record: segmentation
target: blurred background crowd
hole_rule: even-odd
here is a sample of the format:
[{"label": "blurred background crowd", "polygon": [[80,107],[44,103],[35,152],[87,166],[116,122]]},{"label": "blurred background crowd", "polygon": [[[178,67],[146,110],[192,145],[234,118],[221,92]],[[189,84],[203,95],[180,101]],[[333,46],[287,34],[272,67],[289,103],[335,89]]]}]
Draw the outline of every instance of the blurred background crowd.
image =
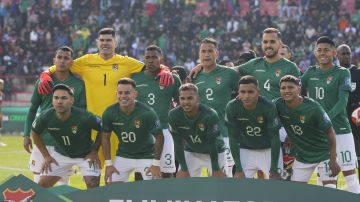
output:
[{"label": "blurred background crowd", "polygon": [[[62,45],[69,45],[74,49],[76,57],[97,51],[95,40],[99,29],[105,27],[114,27],[118,35],[118,48],[117,53],[142,60],[146,46],[156,44],[163,49],[166,56],[165,64],[169,66],[180,65],[190,70],[197,62],[199,41],[206,37],[215,37],[219,42],[220,60],[228,59],[236,62],[241,54],[249,50],[253,50],[261,56],[261,42],[262,30],[267,27],[275,27],[281,30],[283,35],[283,42],[289,46],[293,53],[293,61],[303,70],[316,61],[312,53],[314,42],[320,35],[327,35],[333,37],[337,45],[347,43],[352,47],[354,64],[360,64],[360,0],[354,0],[0,0],[0,78],[5,79],[4,100],[21,100],[21,93],[27,90],[32,91],[32,86],[35,78],[43,69],[51,65],[55,50]],[[18,97],[14,96],[16,92],[20,93]],[[30,85],[29,89],[25,88]]]}]

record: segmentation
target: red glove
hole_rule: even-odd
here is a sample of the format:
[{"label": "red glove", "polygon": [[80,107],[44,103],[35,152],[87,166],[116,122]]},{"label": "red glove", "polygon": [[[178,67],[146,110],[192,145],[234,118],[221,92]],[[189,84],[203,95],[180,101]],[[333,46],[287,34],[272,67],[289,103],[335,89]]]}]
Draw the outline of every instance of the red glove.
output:
[{"label": "red glove", "polygon": [[160,66],[160,71],[158,75],[159,78],[160,76],[160,85],[163,86],[167,86],[174,85],[175,82],[171,72],[169,68],[163,65]]},{"label": "red glove", "polygon": [[50,71],[48,70],[44,71],[43,71],[40,76],[38,85],[38,89],[37,89],[39,94],[43,95],[51,93],[53,84],[53,80],[52,80]]}]

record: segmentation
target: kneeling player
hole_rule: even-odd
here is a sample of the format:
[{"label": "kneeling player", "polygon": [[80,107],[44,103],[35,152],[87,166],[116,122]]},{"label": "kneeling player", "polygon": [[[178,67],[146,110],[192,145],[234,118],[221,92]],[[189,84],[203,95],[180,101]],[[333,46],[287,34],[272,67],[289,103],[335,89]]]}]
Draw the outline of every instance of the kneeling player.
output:
[{"label": "kneeling player", "polygon": [[223,171],[227,169],[227,163],[225,155],[225,146],[223,138],[220,134],[219,127],[219,119],[217,113],[212,109],[199,103],[198,89],[194,84],[188,83],[182,85],[179,89],[179,99],[180,105],[169,112],[169,128],[174,140],[175,150],[175,154],[180,164],[181,169],[177,172],[177,177],[200,177],[202,168],[206,167],[212,172],[212,176],[226,176]]},{"label": "kneeling player", "polygon": [[294,76],[286,75],[280,81],[280,92],[282,97],[276,100],[276,105],[279,116],[290,140],[297,150],[297,155],[293,167],[293,174],[290,180],[307,183],[308,182],[315,168],[317,167],[324,186],[327,187],[336,188],[336,181],[340,168],[336,159],[336,142],[335,133],[329,118],[320,104],[310,98],[300,96],[301,87],[300,84],[300,80]]},{"label": "kneeling player", "polygon": [[280,146],[279,131],[280,126],[275,105],[271,102],[260,96],[260,92],[256,78],[252,76],[245,76],[240,79],[239,84],[238,98],[235,99],[229,102],[226,108],[226,122],[229,133],[231,153],[233,155],[236,167],[236,171],[234,177],[240,177],[253,178],[257,171],[260,170],[265,174],[265,178],[271,178],[282,179],[277,168],[279,157]]},{"label": "kneeling player", "polygon": [[[108,107],[103,114],[102,141],[102,146],[105,159],[105,182],[108,183],[128,181],[129,176],[132,171],[141,172],[143,180],[149,180],[153,178],[161,178],[160,163],[160,157],[163,149],[164,139],[159,119],[154,110],[148,106],[135,100],[137,96],[136,85],[134,80],[127,78],[123,78],[118,81],[117,88],[117,92],[118,102]],[[119,144],[114,163],[110,158],[110,136],[112,131],[115,132],[121,143]]]},{"label": "kneeling player", "polygon": [[[94,144],[91,139],[91,129],[101,131],[101,119],[84,110],[73,107],[74,97],[74,92],[70,87],[64,84],[58,84],[53,89],[53,98],[52,102],[54,107],[42,112],[35,120],[32,125],[32,129],[31,134],[36,145],[44,157],[44,161],[40,178],[39,185],[45,188],[52,187],[61,177],[70,175],[72,171],[72,166],[76,165],[80,167],[84,180],[88,188],[99,187],[100,174],[98,154],[97,154],[101,139],[98,136]],[[43,142],[40,134],[46,129],[54,139],[55,143],[55,151],[50,155]]]}]

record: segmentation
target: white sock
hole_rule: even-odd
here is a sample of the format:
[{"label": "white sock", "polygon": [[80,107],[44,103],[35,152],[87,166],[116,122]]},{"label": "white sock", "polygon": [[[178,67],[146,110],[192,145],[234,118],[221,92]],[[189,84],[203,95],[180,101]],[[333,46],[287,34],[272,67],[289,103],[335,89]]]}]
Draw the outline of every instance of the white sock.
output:
[{"label": "white sock", "polygon": [[33,177],[33,181],[38,184],[40,179],[40,174],[35,174],[34,172]]},{"label": "white sock", "polygon": [[227,177],[232,178],[233,176],[232,172],[233,168],[233,166],[228,166],[227,171]]},{"label": "white sock", "polygon": [[324,187],[336,189],[336,185],[334,184],[328,184],[324,185]]},{"label": "white sock", "polygon": [[348,188],[348,190],[353,193],[360,194],[360,189],[359,180],[357,178],[356,174],[351,174],[353,175],[345,176],[345,178]]}]

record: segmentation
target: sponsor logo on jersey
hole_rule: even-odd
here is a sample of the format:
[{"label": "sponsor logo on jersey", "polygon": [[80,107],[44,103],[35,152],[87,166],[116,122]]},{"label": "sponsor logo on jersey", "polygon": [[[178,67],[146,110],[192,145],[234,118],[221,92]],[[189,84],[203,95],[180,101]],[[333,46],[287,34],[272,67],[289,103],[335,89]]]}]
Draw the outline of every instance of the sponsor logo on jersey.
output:
[{"label": "sponsor logo on jersey", "polygon": [[217,85],[221,84],[221,79],[222,81],[221,77],[217,77],[216,80],[216,84],[219,84]]},{"label": "sponsor logo on jersey", "polygon": [[191,128],[189,127],[183,126],[179,126],[178,128],[188,130]]},{"label": "sponsor logo on jersey", "polygon": [[20,202],[25,201],[32,201],[32,199],[34,199],[36,195],[36,192],[32,189],[28,189],[30,190],[25,191],[20,188],[19,188],[14,191],[8,188],[6,188],[3,192],[3,200],[6,201]]},{"label": "sponsor logo on jersey", "polygon": [[244,121],[248,121],[250,119],[239,117],[241,118],[237,118],[237,120]]},{"label": "sponsor logo on jersey", "polygon": [[327,79],[327,84],[330,84],[333,79],[333,77],[332,76],[328,76]]},{"label": "sponsor logo on jersey", "polygon": [[319,78],[310,78],[310,80],[319,80]]},{"label": "sponsor logo on jersey", "polygon": [[281,73],[281,70],[280,69],[276,69],[275,74],[278,78],[279,77]]},{"label": "sponsor logo on jersey", "polygon": [[114,122],[111,124],[116,125],[120,125],[120,126],[124,125],[124,123],[118,122]]},{"label": "sponsor logo on jersey", "polygon": [[78,130],[78,127],[76,126],[71,126],[71,130],[73,134],[76,134]]},{"label": "sponsor logo on jersey", "polygon": [[305,115],[301,115],[300,114],[299,119],[301,123],[305,123]]},{"label": "sponsor logo on jersey", "polygon": [[149,85],[147,84],[138,84],[140,85],[136,85],[136,87],[147,87]]},{"label": "sponsor logo on jersey", "polygon": [[199,85],[200,84],[205,83],[205,81],[201,81],[196,83],[195,84],[195,85]]},{"label": "sponsor logo on jersey", "polygon": [[257,119],[258,123],[262,124],[264,121],[263,116],[258,116]]},{"label": "sponsor logo on jersey", "polygon": [[356,89],[356,82],[352,82],[351,85],[351,92],[354,92]]},{"label": "sponsor logo on jersey", "polygon": [[289,116],[279,115],[282,117],[287,119],[291,119],[290,118]]},{"label": "sponsor logo on jersey", "polygon": [[266,71],[261,69],[257,69],[257,70],[254,71],[256,72],[266,72]]},{"label": "sponsor logo on jersey", "polygon": [[118,71],[118,64],[113,64],[112,69],[114,71]]},{"label": "sponsor logo on jersey", "polygon": [[136,120],[134,121],[134,125],[136,128],[140,128],[141,123],[140,120]]},{"label": "sponsor logo on jersey", "polygon": [[200,123],[199,122],[198,127],[202,132],[203,130],[204,132],[205,128],[204,124]]}]

